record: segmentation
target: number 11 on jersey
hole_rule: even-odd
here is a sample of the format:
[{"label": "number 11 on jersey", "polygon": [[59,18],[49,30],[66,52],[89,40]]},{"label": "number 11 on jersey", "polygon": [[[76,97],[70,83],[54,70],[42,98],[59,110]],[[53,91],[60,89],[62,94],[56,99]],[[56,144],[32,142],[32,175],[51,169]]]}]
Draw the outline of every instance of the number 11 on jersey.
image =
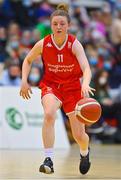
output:
[{"label": "number 11 on jersey", "polygon": [[58,62],[63,62],[63,54],[59,54],[57,55],[58,57]]}]

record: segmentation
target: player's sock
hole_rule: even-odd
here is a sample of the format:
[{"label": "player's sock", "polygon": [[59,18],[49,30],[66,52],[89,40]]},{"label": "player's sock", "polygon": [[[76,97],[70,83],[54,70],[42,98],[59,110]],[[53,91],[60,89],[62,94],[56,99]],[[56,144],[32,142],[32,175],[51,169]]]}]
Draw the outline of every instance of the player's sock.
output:
[{"label": "player's sock", "polygon": [[54,156],[54,152],[53,148],[48,148],[44,149],[45,158],[46,157],[50,157],[53,161]]},{"label": "player's sock", "polygon": [[88,149],[84,150],[83,151],[80,147],[80,153],[82,156],[86,156],[87,155],[89,150]]}]

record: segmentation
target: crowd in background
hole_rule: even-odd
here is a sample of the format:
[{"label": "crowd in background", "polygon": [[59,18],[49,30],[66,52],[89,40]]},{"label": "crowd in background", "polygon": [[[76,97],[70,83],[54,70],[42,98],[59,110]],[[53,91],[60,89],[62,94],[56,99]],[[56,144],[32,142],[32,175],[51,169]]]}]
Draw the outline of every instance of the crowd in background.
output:
[{"label": "crowd in background", "polygon": [[[85,50],[92,72],[92,85],[96,90],[95,98],[99,101],[102,107],[103,111],[102,117],[98,123],[91,127],[87,128],[87,131],[91,134],[93,138],[100,142],[110,142],[121,143],[121,2],[113,0],[104,1],[103,5],[99,8],[79,7],[75,0],[71,0],[70,8],[71,22],[70,29],[70,33],[76,35],[78,39],[82,44]],[[46,1],[32,0],[6,0],[2,1],[2,0],[0,2],[0,86],[20,86],[21,80],[21,69],[22,63],[25,57],[30,50],[36,42],[47,35],[51,33],[49,17],[55,8],[57,4],[51,4]],[[37,57],[39,58],[34,61],[29,77],[29,83],[33,86],[37,86],[41,78],[42,74],[42,66],[41,57]]]}]

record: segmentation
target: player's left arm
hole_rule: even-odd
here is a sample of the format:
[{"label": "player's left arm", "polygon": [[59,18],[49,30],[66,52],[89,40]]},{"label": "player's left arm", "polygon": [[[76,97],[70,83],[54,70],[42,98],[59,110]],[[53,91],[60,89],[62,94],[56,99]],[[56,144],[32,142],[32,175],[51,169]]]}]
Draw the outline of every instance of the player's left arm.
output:
[{"label": "player's left arm", "polygon": [[94,91],[96,90],[94,89],[89,86],[91,79],[92,76],[90,67],[86,56],[85,53],[84,49],[80,42],[76,39],[72,47],[72,50],[78,61],[83,73],[83,77],[82,88],[82,95],[85,97],[89,97],[89,93],[93,95],[94,95],[93,92]]}]

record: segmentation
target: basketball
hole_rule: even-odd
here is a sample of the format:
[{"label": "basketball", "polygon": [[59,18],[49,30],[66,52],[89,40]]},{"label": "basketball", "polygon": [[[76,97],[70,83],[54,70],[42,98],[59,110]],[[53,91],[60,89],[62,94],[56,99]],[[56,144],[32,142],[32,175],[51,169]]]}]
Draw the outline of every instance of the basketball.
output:
[{"label": "basketball", "polygon": [[86,125],[91,125],[99,120],[99,119],[101,115],[101,110],[102,112],[101,105],[93,98],[84,98],[80,100],[79,100],[76,105],[75,109],[75,113],[78,120]]}]

